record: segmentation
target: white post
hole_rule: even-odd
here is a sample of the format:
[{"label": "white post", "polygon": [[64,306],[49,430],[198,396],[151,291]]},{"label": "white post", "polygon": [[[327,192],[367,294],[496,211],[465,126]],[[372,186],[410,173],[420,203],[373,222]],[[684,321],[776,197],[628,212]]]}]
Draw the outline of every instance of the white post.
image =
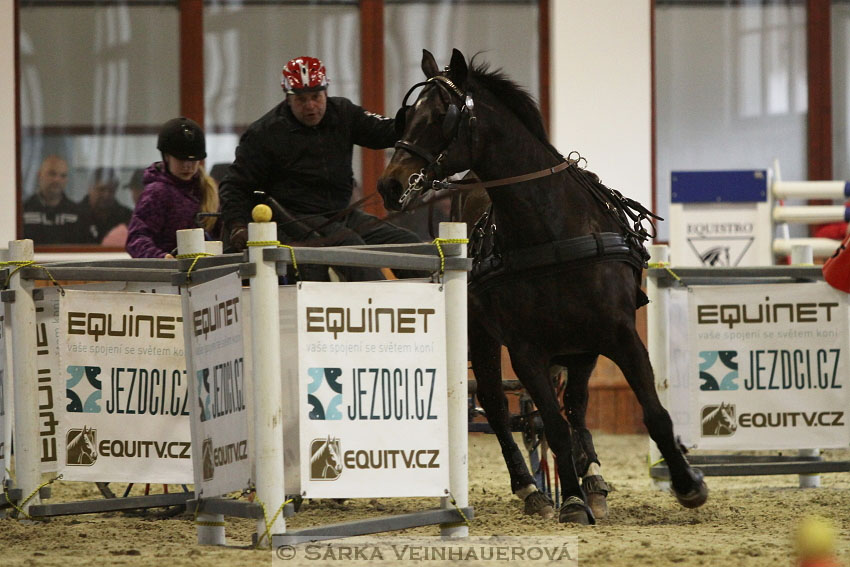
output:
[{"label": "white post", "polygon": [[[13,329],[12,336],[13,364],[15,372],[14,396],[15,416],[14,438],[15,458],[16,486],[22,490],[22,498],[26,498],[38,488],[41,476],[40,463],[40,446],[38,415],[38,384],[36,354],[36,312],[32,293],[34,286],[32,281],[23,279],[19,271],[10,278],[9,288],[15,292],[14,301],[8,306]],[[9,256],[12,261],[32,261],[34,257],[33,240],[17,240],[9,242]],[[28,513],[30,507],[40,503],[40,496],[36,494],[21,508]]]},{"label": "white post", "polygon": [[[270,246],[253,246],[249,248],[249,261],[255,265],[256,275],[250,279],[251,295],[251,318],[254,409],[254,443],[256,478],[256,493],[270,521],[285,500],[284,463],[284,448],[280,345],[278,278],[274,261],[263,261],[263,250],[276,247]],[[249,241],[277,241],[277,230],[275,222],[249,223]],[[271,524],[267,543],[271,544],[271,536],[286,533],[286,525],[282,511]],[[257,523],[258,538],[263,536],[266,530],[265,520],[259,519]]]},{"label": "white post", "polygon": [[[668,334],[669,330],[669,289],[658,287],[657,282],[654,278],[648,277],[646,285],[649,302],[647,309],[647,323],[648,349],[650,360],[655,376],[655,387],[662,405],[669,410],[669,359],[670,343]],[[650,264],[657,263],[664,264],[668,262],[669,250],[666,245],[649,245]],[[649,459],[651,465],[661,461],[662,456],[655,443],[650,438],[649,445]],[[652,485],[659,490],[668,490],[672,487],[670,481],[651,478]]]},{"label": "white post", "polygon": [[[792,245],[791,252],[791,264],[796,266],[809,265],[814,265],[813,252],[813,247],[806,245]],[[819,488],[821,479],[819,474],[802,474],[798,476],[800,488]],[[799,456],[820,456],[820,449],[801,449],[797,451]]]},{"label": "white post", "polygon": [[[0,419],[5,420],[4,426],[4,438],[0,440],[5,448],[5,466],[11,469],[11,438],[14,421],[14,404],[12,403],[14,387],[12,382],[14,375],[12,361],[11,324],[11,313],[9,305],[3,304],[0,309],[3,309],[4,316],[2,333],[5,338],[5,358],[2,362],[4,366],[5,414]],[[0,261],[4,262],[10,260],[8,249],[0,249]],[[0,483],[7,477],[4,469],[0,474]],[[4,516],[0,511],[0,519]]]},{"label": "white post", "polygon": [[[443,279],[445,292],[448,411],[449,435],[449,489],[456,502],[453,504],[448,496],[441,499],[442,508],[452,509],[468,507],[468,383],[467,370],[468,366],[467,345],[467,272],[462,270],[446,270]],[[466,239],[466,223],[440,223],[439,236],[445,239]],[[454,525],[441,526],[442,537],[462,538],[468,537],[469,530],[468,525]],[[447,256],[466,257],[466,246],[462,244],[445,244],[443,249]]]},{"label": "white post", "polygon": [[[226,536],[223,514],[198,513],[196,517],[197,540],[199,545],[226,545]],[[200,503],[202,496],[202,469],[199,465],[202,461],[201,448],[203,442],[195,426],[195,422],[198,410],[197,403],[197,396],[190,395],[191,407],[190,427],[193,453],[193,467],[195,498]],[[177,243],[178,255],[208,253],[204,237],[203,228],[177,230]],[[183,310],[184,349],[187,374],[189,378],[190,385],[189,392],[197,392],[195,383],[196,377],[191,352],[192,332],[190,323],[191,316],[188,298],[184,297],[182,302]],[[189,292],[188,282],[185,291]]]},{"label": "white post", "polygon": [[217,255],[223,254],[223,245],[222,241],[204,241],[205,248],[203,251],[208,254]]}]

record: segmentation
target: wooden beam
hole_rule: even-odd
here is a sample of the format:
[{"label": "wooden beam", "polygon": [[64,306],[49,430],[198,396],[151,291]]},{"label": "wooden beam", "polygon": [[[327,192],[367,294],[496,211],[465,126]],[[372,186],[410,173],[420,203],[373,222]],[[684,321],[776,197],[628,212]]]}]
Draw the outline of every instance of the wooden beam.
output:
[{"label": "wooden beam", "polygon": [[[385,113],[384,76],[384,0],[360,0],[361,78],[361,106],[369,111],[381,114]],[[385,157],[384,150],[374,150],[362,148],[362,188],[364,197],[377,194],[377,181],[385,166]],[[383,217],[385,213],[381,199],[376,196],[364,204],[365,212]]]},{"label": "wooden beam", "polygon": [[179,68],[180,114],[192,119],[203,127],[204,115],[204,59],[203,14],[203,0],[179,0]]},{"label": "wooden beam", "polygon": [[538,5],[539,16],[538,23],[539,51],[539,104],[546,130],[550,132],[550,28],[550,11],[549,0],[539,0]]},{"label": "wooden beam", "polygon": [[831,58],[830,15],[831,4],[830,0],[807,0],[807,61],[808,83],[808,117],[807,146],[808,180],[829,180],[833,179],[832,145]]}]

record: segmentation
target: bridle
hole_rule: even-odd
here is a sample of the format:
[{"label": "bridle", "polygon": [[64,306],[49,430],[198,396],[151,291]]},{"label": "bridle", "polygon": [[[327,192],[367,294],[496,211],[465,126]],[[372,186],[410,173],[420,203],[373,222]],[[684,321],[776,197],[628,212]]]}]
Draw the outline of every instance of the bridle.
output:
[{"label": "bridle", "polygon": [[[475,105],[471,95],[462,91],[454,82],[444,75],[434,75],[426,80],[415,84],[408,90],[403,99],[402,105],[395,118],[396,131],[400,139],[395,144],[395,149],[402,149],[424,160],[426,164],[423,168],[409,176],[407,187],[399,199],[402,210],[405,210],[412,200],[420,193],[435,186],[443,176],[441,170],[446,151],[458,137],[463,117],[465,116],[474,142],[476,135],[477,118],[475,114]],[[408,100],[413,91],[419,87],[434,85],[440,87],[448,94],[450,99],[442,126],[442,135],[446,145],[437,156],[416,144],[402,138],[406,124],[406,116],[409,109]],[[460,107],[450,100],[455,97],[464,102]]]},{"label": "bridle", "polygon": [[[400,139],[395,144],[395,149],[402,149],[424,160],[426,164],[423,168],[409,176],[408,185],[398,200],[401,210],[406,210],[409,204],[421,193],[430,189],[468,190],[477,189],[484,189],[528,181],[557,173],[576,163],[576,160],[563,160],[558,165],[527,174],[483,182],[478,181],[455,183],[443,181],[442,166],[448,149],[457,138],[460,132],[463,116],[467,117],[468,129],[470,133],[470,143],[473,147],[477,144],[478,136],[474,101],[470,93],[462,90],[445,75],[435,75],[424,81],[414,84],[406,93],[395,119],[396,132]],[[442,126],[442,134],[446,144],[437,156],[420,146],[402,138],[406,124],[406,115],[410,106],[406,103],[412,92],[419,86],[435,85],[444,89],[450,98],[455,97],[464,102],[460,108],[453,102],[449,103]]]}]

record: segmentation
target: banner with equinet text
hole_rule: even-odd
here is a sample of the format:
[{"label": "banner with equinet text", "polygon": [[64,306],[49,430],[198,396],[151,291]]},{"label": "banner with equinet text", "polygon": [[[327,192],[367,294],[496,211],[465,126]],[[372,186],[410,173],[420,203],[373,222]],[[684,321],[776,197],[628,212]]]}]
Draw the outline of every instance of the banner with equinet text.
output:
[{"label": "banner with equinet text", "polygon": [[309,497],[358,497],[445,496],[448,485],[448,423],[446,391],[445,312],[444,292],[437,284],[406,282],[309,283],[300,283],[297,295],[298,365],[302,495]]},{"label": "banner with equinet text", "polygon": [[193,372],[191,391],[195,397],[193,419],[196,443],[202,448],[195,456],[200,471],[201,494],[206,498],[218,496],[247,488],[251,481],[251,466],[249,447],[251,443],[248,416],[248,403],[251,386],[250,377],[246,372],[244,348],[244,328],[250,326],[246,320],[241,281],[236,273],[191,287],[183,299],[188,302],[187,325]]},{"label": "banner with equinet text", "polygon": [[190,404],[185,362],[180,297],[171,294],[77,291],[68,290],[60,302],[59,366],[64,385],[59,433],[59,470],[66,480],[184,484],[193,483],[189,418]]},{"label": "banner with equinet text", "polygon": [[690,412],[694,419],[690,437],[699,449],[790,449],[847,447],[850,442],[850,350],[847,295],[821,282],[813,283],[722,286],[694,286],[689,288]]}]

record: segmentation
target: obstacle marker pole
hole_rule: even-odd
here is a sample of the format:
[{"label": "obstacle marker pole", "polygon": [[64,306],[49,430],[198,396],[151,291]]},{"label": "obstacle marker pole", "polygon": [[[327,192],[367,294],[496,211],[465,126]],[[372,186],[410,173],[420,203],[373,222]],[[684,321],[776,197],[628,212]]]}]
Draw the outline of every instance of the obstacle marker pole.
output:
[{"label": "obstacle marker pole", "polygon": [[[30,280],[24,280],[19,270],[10,277],[9,289],[14,291],[13,301],[8,305],[13,327],[12,339],[13,363],[15,373],[14,386],[15,425],[14,436],[16,485],[22,492],[22,498],[26,498],[36,491],[40,483],[40,441],[38,415],[38,396],[36,316],[35,306],[32,294],[34,283]],[[9,243],[9,258],[15,262],[34,261],[33,240],[14,240]],[[32,505],[40,504],[40,496],[36,493],[21,507],[27,514]],[[65,442],[61,438],[57,442]]]},{"label": "obstacle marker pole", "polygon": [[[467,272],[462,270],[446,270],[443,279],[445,294],[447,374],[447,388],[448,400],[450,495],[441,499],[441,507],[448,509],[468,507],[468,383],[467,369],[468,365],[467,340]],[[441,222],[439,229],[440,239],[466,239],[466,224]],[[441,536],[457,538],[468,537],[469,527],[465,525],[441,525]],[[442,246],[446,256],[466,257],[466,244],[446,244]],[[451,503],[451,496],[456,501]]]},{"label": "obstacle marker pole", "polygon": [[[791,265],[814,265],[813,250],[811,246],[803,245],[793,245],[791,248]],[[819,474],[802,474],[798,476],[800,488],[819,488],[821,479]],[[807,457],[816,457],[820,455],[820,449],[799,449],[797,455]]]},{"label": "obstacle marker pole", "polygon": [[[655,387],[662,405],[669,411],[669,355],[670,351],[669,336],[669,289],[658,287],[656,279],[648,276],[646,285],[649,302],[647,309],[648,351],[655,378]],[[669,248],[665,245],[649,245],[650,264],[659,264],[666,265],[669,260]],[[650,438],[649,445],[649,461],[652,466],[661,460],[662,456],[654,441]],[[668,490],[672,487],[670,481],[651,478],[653,486],[660,490]]]},{"label": "obstacle marker pole", "polygon": [[[192,393],[197,392],[195,368],[193,364],[191,347],[192,341],[192,319],[188,300],[184,297],[182,302],[183,308],[183,323],[186,368],[190,386],[189,390],[191,406],[191,437],[193,456],[193,461],[202,459],[201,450],[203,441],[194,426],[198,409],[197,404],[197,396]],[[198,545],[226,545],[226,536],[223,514],[212,514],[200,512],[195,517]],[[214,253],[209,250],[205,241],[203,228],[178,230],[176,234],[178,254],[183,255],[207,253]],[[193,466],[195,498],[199,503],[202,499],[202,467]],[[186,284],[186,292],[189,293],[190,284]]]},{"label": "obstacle marker pole", "polygon": [[[255,481],[257,497],[265,508],[266,515],[270,520],[285,500],[284,463],[284,448],[280,345],[278,278],[275,261],[265,261],[262,256],[265,249],[276,248],[276,244],[249,247],[249,260],[255,265],[256,275],[250,279],[251,293],[251,316],[254,411],[254,445],[256,477]],[[275,242],[277,238],[277,227],[275,222],[249,223],[249,240],[253,242]],[[285,519],[282,513],[277,515],[269,527],[272,535],[286,533]],[[260,538],[266,531],[265,519],[258,519],[257,524],[257,534]]]}]

